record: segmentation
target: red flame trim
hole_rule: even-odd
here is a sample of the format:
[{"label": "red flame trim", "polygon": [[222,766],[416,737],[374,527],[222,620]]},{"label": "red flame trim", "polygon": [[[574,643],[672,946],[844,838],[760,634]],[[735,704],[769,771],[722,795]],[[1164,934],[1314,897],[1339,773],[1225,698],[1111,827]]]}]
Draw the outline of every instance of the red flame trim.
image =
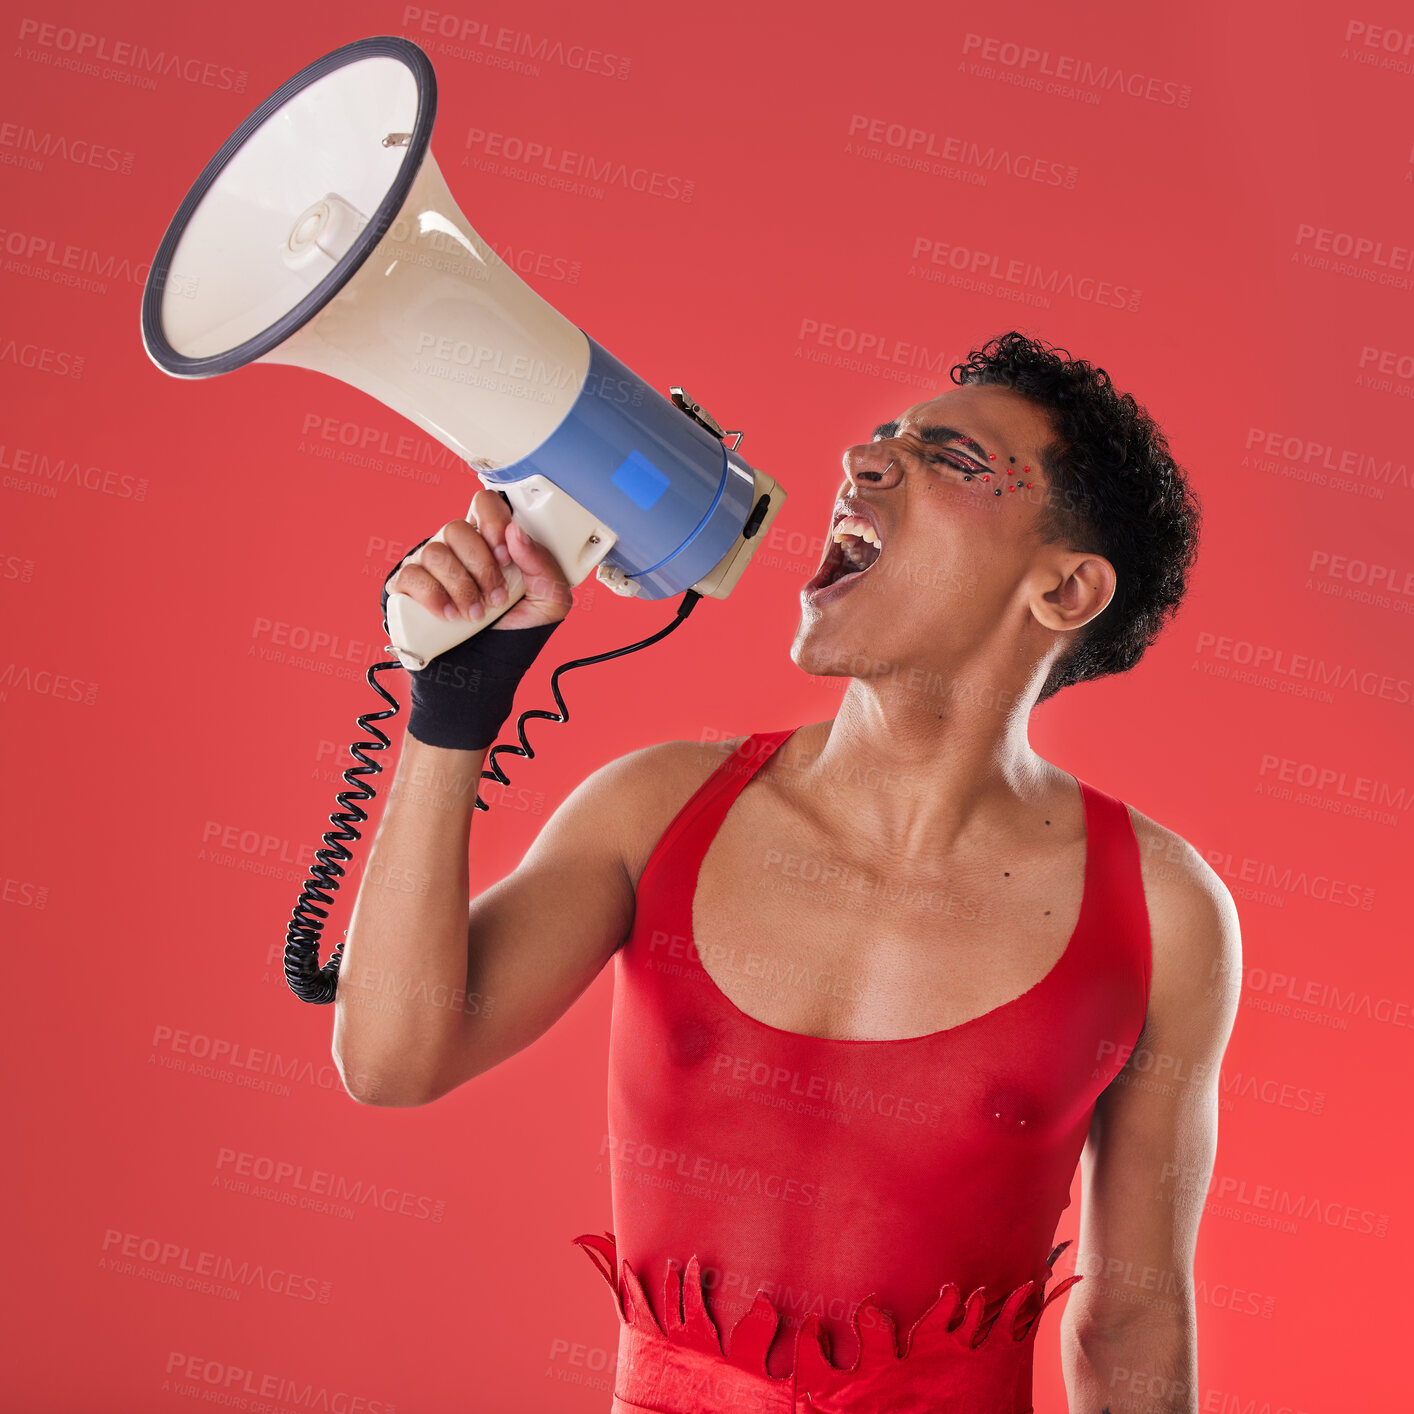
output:
[{"label": "red flame trim", "polygon": [[[1065,1278],[1036,1304],[1047,1282],[1027,1281],[1010,1292],[995,1315],[985,1322],[986,1288],[979,1285],[963,1302],[958,1284],[946,1282],[925,1312],[907,1328],[899,1349],[893,1317],[875,1303],[873,1292],[854,1306],[849,1320],[859,1347],[855,1362],[845,1370],[833,1364],[819,1314],[811,1313],[796,1332],[791,1374],[772,1377],[765,1361],[783,1317],[762,1289],[748,1311],[731,1329],[725,1346],[705,1303],[699,1259],[694,1254],[684,1271],[670,1266],[664,1288],[665,1329],[655,1317],[638,1276],[626,1258],[619,1262],[614,1233],[584,1234],[571,1241],[582,1248],[613,1291],[622,1323],[650,1335],[654,1332],[679,1347],[719,1359],[749,1375],[782,1386],[794,1378],[795,1389],[837,1395],[850,1380],[868,1383],[902,1367],[900,1362],[954,1370],[969,1366],[980,1381],[1007,1369],[1015,1379],[1017,1350],[1007,1351],[1000,1332],[1010,1331],[1013,1343],[1032,1337],[1043,1310],[1083,1277],[1078,1274]],[[1071,1242],[1057,1244],[1046,1261],[1048,1269]],[[947,1376],[971,1385],[969,1374]],[[869,1316],[861,1326],[860,1314],[868,1309]]]}]

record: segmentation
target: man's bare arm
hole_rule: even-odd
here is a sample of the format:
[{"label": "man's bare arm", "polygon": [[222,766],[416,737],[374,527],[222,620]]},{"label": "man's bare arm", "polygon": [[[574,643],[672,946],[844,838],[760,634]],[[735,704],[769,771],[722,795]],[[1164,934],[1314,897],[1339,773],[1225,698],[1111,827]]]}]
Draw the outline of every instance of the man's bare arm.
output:
[{"label": "man's bare arm", "polygon": [[469,846],[482,829],[495,828],[495,805],[472,831],[473,801],[485,753],[436,749],[407,737],[349,931],[336,1002],[334,1054],[349,1094],[368,1103],[405,1106],[429,1103],[523,1049],[548,1029],[588,987],[632,928],[637,878],[657,836],[712,766],[705,749],[691,742],[666,742],[627,754],[593,772],[558,806],[514,872],[469,898]]},{"label": "man's bare arm", "polygon": [[349,923],[336,996],[332,1053],[348,1094],[367,1104],[405,1105],[421,1103],[426,1076],[460,1033],[468,971],[465,923],[469,890],[468,844],[475,797],[486,752],[436,748],[406,734]]},{"label": "man's bare arm", "polygon": [[1064,1373],[1070,1408],[1080,1414],[1194,1414],[1198,1408],[1196,1322],[1193,1263],[1199,1225],[1215,1158],[1218,1125],[1219,1069],[1235,1017],[1241,985],[1241,944],[1236,908],[1220,879],[1189,844],[1140,815],[1135,822],[1143,857],[1145,890],[1152,922],[1154,962],[1148,1015],[1138,1045],[1123,1069],[1098,1100],[1082,1158],[1082,1207],[1077,1259],[1087,1277],[1069,1291],[1061,1324]]}]

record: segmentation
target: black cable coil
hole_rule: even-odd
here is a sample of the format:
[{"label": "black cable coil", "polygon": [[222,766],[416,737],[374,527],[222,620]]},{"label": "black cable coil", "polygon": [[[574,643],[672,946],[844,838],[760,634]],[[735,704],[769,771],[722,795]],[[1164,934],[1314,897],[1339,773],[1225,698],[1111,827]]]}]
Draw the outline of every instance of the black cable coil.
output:
[{"label": "black cable coil", "polygon": [[[326,848],[319,849],[291,918],[284,953],[284,969],[290,990],[304,1002],[325,1005],[334,1001],[345,942],[340,941],[322,967],[319,962],[320,941],[328,915],[327,909],[345,871],[343,865],[354,858],[345,843],[362,838],[355,827],[369,818],[358,802],[374,798],[372,785],[359,778],[379,774],[383,764],[366,756],[365,751],[384,751],[392,742],[375,723],[395,716],[402,707],[374,675],[403,665],[396,659],[372,664],[365,678],[390,708],[360,715],[356,722],[362,732],[372,733],[376,740],[355,742],[349,752],[362,764],[345,769],[342,776],[354,790],[339,793],[336,799],[345,809],[328,817],[338,829],[323,834]],[[643,649],[664,638],[685,620],[702,595],[688,589],[680,603],[674,620],[648,638],[618,649],[560,664],[551,675],[550,687],[559,711],[529,708],[520,714],[515,727],[520,742],[493,745],[480,776],[506,786],[510,783],[496,756],[505,751],[532,760],[535,754],[526,735],[525,723],[533,717],[563,723],[569,720],[568,709],[558,687],[559,675],[575,668],[606,661]],[[477,793],[475,808],[483,811],[489,808]]]}]

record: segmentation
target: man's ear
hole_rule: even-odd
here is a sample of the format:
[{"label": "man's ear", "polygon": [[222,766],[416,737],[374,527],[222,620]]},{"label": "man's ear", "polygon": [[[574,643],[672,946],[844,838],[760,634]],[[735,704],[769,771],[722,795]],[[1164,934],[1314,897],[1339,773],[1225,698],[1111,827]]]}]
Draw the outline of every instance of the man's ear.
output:
[{"label": "man's ear", "polygon": [[1117,583],[1116,571],[1107,559],[1095,553],[1070,552],[1062,555],[1039,576],[1029,601],[1033,615],[1043,626],[1056,631],[1072,631],[1082,627],[1100,614],[1111,603]]}]

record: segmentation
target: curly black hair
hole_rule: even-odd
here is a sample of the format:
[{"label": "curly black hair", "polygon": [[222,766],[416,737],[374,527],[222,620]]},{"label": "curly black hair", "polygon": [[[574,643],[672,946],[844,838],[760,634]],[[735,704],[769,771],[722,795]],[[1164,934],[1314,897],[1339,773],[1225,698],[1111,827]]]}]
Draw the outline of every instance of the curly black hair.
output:
[{"label": "curly black hair", "polygon": [[1068,351],[1012,330],[990,340],[949,371],[953,383],[1004,386],[1026,397],[1048,414],[1055,438],[1040,453],[1050,490],[1040,524],[1044,540],[1100,553],[1115,567],[1117,584],[1110,606],[1077,633],[1075,643],[1053,666],[1036,701],[1042,702],[1067,686],[1132,669],[1180,606],[1196,556],[1201,523],[1200,507],[1183,469],[1173,459],[1164,433],[1132,395],[1116,392],[1105,369],[1071,358]]}]

